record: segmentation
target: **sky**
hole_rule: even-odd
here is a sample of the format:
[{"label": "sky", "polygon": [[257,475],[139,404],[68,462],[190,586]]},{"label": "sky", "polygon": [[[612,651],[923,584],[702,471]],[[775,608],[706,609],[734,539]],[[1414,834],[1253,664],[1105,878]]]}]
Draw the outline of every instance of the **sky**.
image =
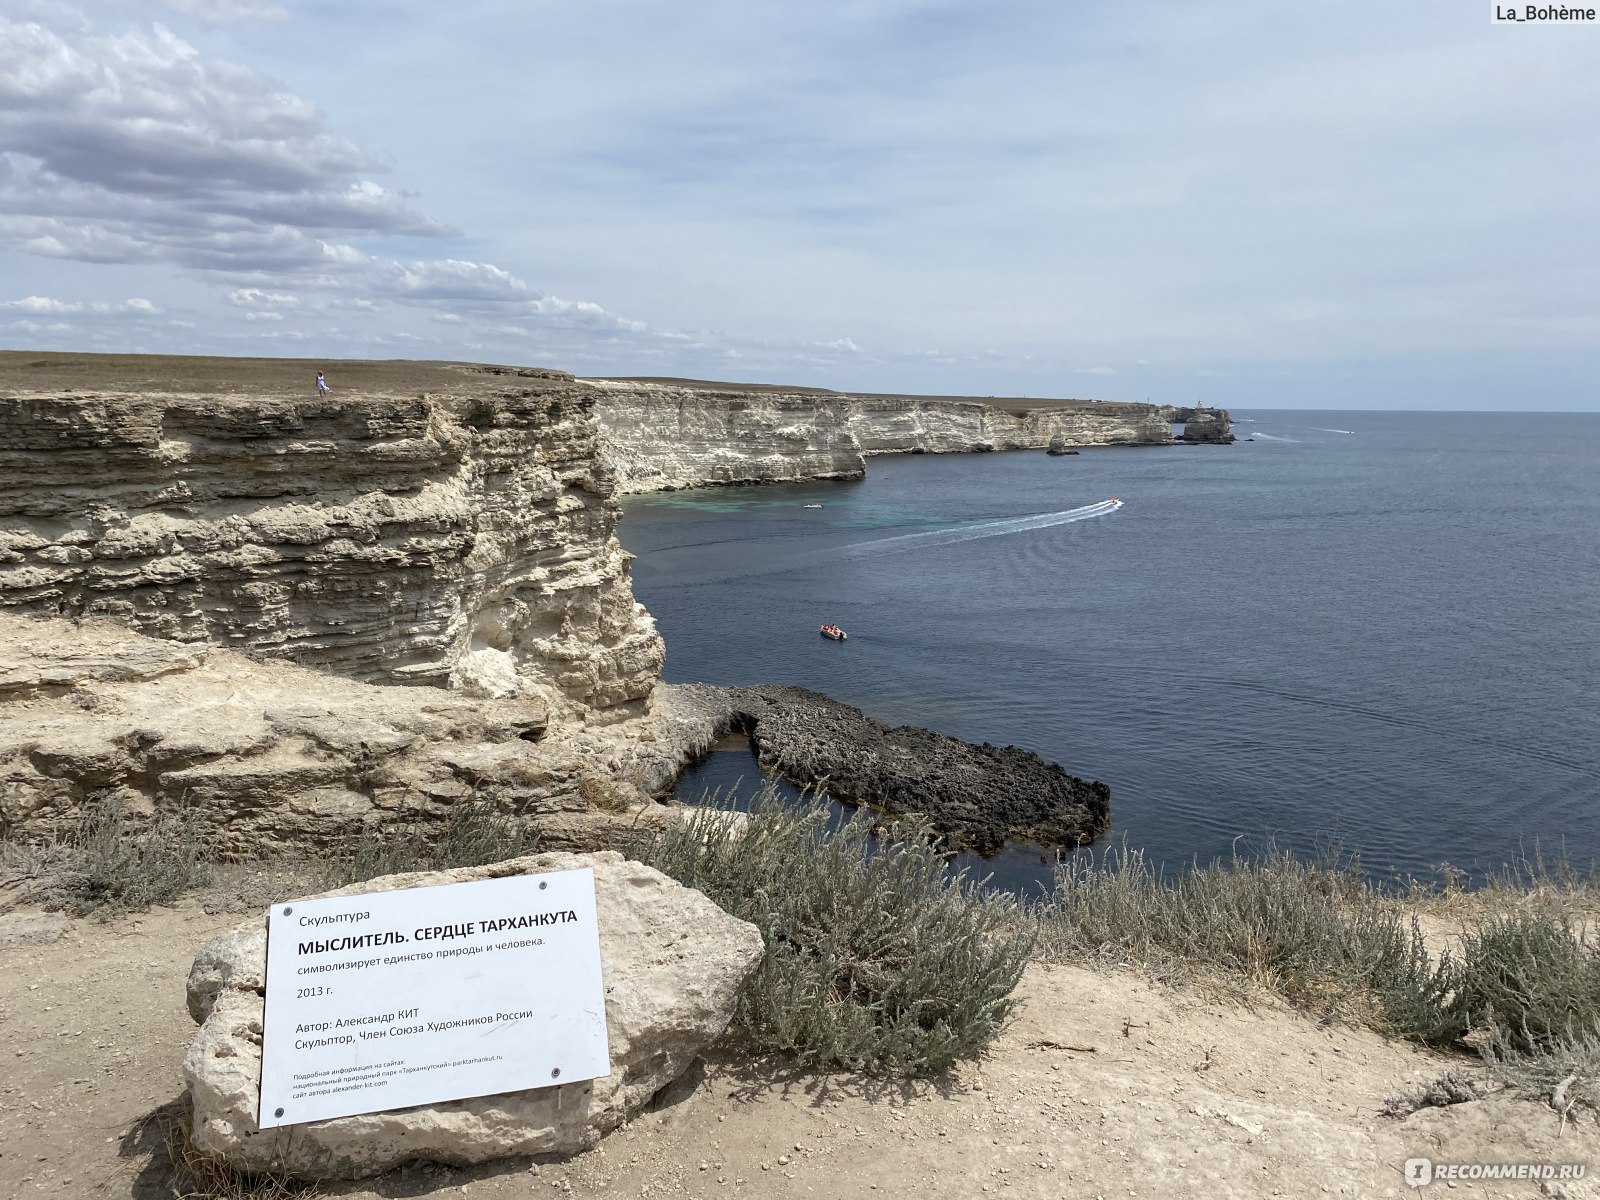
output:
[{"label": "sky", "polygon": [[1600,410],[1600,26],[1494,24],[1480,0],[1139,1],[705,0],[693,5],[627,0],[431,0],[8,0],[0,9],[0,348],[330,358],[465,359],[558,367],[582,375],[662,375],[942,394],[1072,396],[1255,408]]}]

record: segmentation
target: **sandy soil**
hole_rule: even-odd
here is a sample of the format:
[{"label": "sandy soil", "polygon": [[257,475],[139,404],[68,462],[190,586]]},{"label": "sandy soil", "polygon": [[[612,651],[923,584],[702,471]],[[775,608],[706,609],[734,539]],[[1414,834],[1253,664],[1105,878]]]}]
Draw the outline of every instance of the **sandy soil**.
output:
[{"label": "sandy soil", "polygon": [[[326,1186],[323,1194],[354,1197],[465,1196],[1036,1197],[1134,1197],[1405,1196],[1402,1163],[1414,1155],[1445,1161],[1577,1162],[1600,1168],[1600,1126],[1590,1114],[1564,1128],[1549,1108],[1503,1094],[1398,1120],[1381,1114],[1386,1097],[1466,1062],[1392,1044],[1367,1031],[1324,1026],[1270,1003],[1244,1008],[1148,983],[1132,973],[1037,965],[1024,979],[1022,1014],[988,1056],[949,1079],[905,1086],[806,1073],[721,1048],[698,1077],[679,1083],[659,1107],[575,1161],[537,1164],[519,1160],[467,1171],[420,1164],[367,1183]],[[104,923],[15,908],[0,924],[0,1196],[174,1197],[159,1130],[178,1107],[180,1060],[194,1032],[182,999],[187,969],[198,946],[277,894],[293,894],[294,881],[239,874],[177,906]],[[1472,1196],[1598,1196],[1589,1179],[1575,1185],[1459,1182],[1451,1191]]]}]

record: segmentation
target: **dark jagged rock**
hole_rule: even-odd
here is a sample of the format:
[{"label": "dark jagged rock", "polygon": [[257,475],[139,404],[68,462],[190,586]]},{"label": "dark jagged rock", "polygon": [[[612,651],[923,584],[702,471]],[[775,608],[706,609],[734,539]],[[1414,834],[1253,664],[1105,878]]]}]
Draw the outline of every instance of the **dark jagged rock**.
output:
[{"label": "dark jagged rock", "polygon": [[886,727],[856,708],[802,688],[774,685],[726,689],[734,727],[749,734],[763,767],[806,785],[826,780],[831,794],[894,814],[921,812],[956,845],[983,853],[997,852],[1008,839],[1026,839],[1050,845],[1082,845],[1104,833],[1109,817],[1109,788],[1103,783],[1079,779],[1033,753],[1014,746],[975,745],[914,726]]}]

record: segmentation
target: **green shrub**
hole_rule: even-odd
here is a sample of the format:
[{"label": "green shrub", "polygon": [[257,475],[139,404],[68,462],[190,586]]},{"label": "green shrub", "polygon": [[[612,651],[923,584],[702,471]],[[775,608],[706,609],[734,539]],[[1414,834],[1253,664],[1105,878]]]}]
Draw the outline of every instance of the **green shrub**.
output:
[{"label": "green shrub", "polygon": [[187,811],[165,812],[139,824],[129,820],[119,799],[112,796],[94,796],[84,805],[76,831],[67,844],[51,893],[76,915],[94,914],[105,918],[174,901],[185,892],[205,881],[199,825]]},{"label": "green shrub", "polygon": [[1600,1034],[1600,955],[1581,938],[1567,917],[1547,911],[1487,914],[1466,934],[1450,1010],[1464,1026],[1491,1030],[1498,1041],[1517,1054],[1537,1053],[1560,1043]]},{"label": "green shrub", "polygon": [[1593,1033],[1573,1033],[1549,1040],[1533,1049],[1519,1049],[1503,1031],[1498,1029],[1484,1046],[1482,1052],[1490,1075],[1501,1082],[1517,1088],[1526,1095],[1547,1101],[1565,1117],[1571,1107],[1581,1104],[1600,1112],[1600,1035]]},{"label": "green shrub", "polygon": [[537,826],[524,818],[501,812],[492,797],[474,796],[454,804],[442,820],[401,820],[379,827],[366,827],[349,835],[329,851],[322,883],[327,888],[337,888],[392,874],[484,865],[537,852],[539,838]]},{"label": "green shrub", "polygon": [[907,819],[881,840],[873,837],[874,817],[859,812],[832,831],[826,806],[813,796],[798,807],[783,804],[769,786],[746,818],[712,808],[700,809],[657,835],[640,850],[641,859],[705,894],[729,912],[760,927],[767,951],[741,997],[740,1022],[758,1045],[794,1056],[804,1063],[891,1074],[934,1074],[978,1053],[996,1037],[1016,1003],[1011,997],[1033,947],[1034,927],[1011,898],[986,893],[964,874],[950,875],[937,837],[926,825]]}]

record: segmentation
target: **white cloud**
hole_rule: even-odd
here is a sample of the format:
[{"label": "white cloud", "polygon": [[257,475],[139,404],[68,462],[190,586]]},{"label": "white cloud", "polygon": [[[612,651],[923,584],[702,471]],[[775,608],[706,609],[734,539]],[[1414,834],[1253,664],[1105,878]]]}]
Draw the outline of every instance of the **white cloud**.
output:
[{"label": "white cloud", "polygon": [[82,311],[82,304],[65,302],[53,298],[35,295],[16,300],[1,302],[0,307],[13,308],[33,313],[65,313]]},{"label": "white cloud", "polygon": [[417,213],[369,177],[382,167],[353,143],[332,133],[315,107],[248,67],[210,59],[163,27],[110,36],[0,18],[0,234],[36,254],[95,262],[163,261],[207,270],[302,269],[322,258],[328,234],[436,236],[451,232]]},{"label": "white cloud", "polygon": [[229,303],[239,307],[258,308],[292,307],[299,304],[299,297],[289,293],[266,291],[256,288],[241,288],[230,292],[227,297]]}]

